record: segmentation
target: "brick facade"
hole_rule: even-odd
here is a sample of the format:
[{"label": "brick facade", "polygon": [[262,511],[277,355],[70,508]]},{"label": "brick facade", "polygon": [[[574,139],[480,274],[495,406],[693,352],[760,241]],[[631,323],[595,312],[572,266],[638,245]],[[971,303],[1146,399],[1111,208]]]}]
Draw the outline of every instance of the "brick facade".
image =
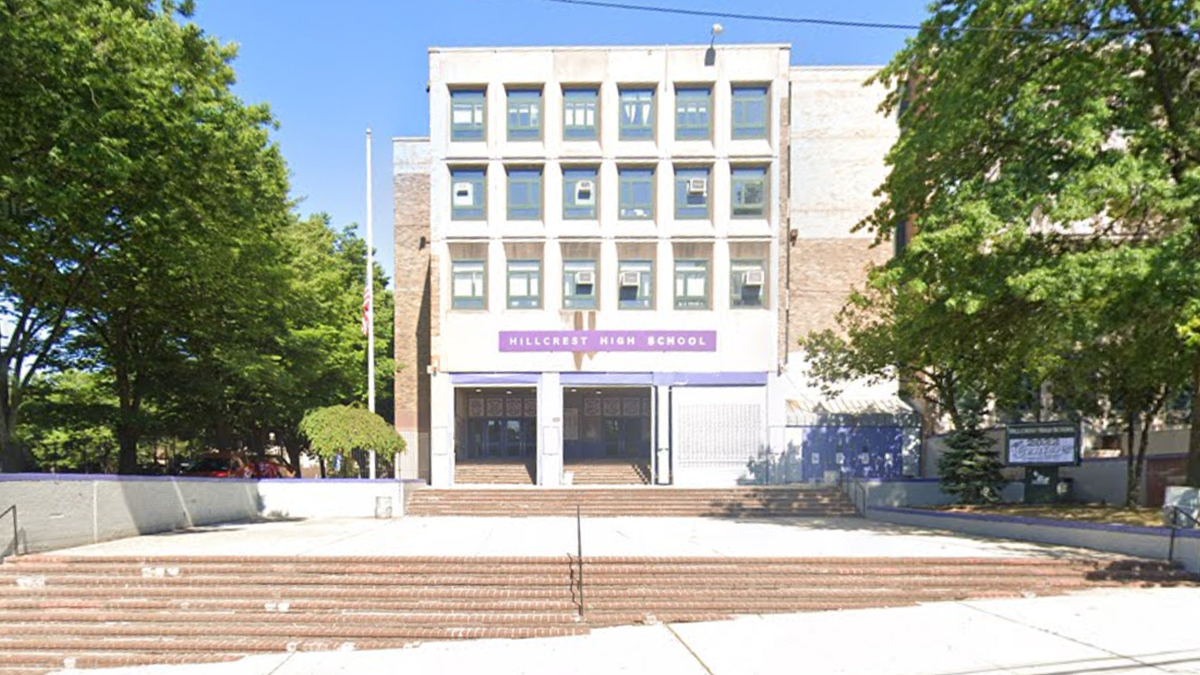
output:
[{"label": "brick facade", "polygon": [[428,469],[423,460],[428,454],[430,419],[430,380],[427,370],[431,363],[432,308],[430,245],[430,177],[427,167],[423,172],[419,161],[394,173],[395,339],[395,359],[397,370],[395,381],[395,417],[396,429],[406,441],[407,449],[401,466],[403,478],[427,477]]}]

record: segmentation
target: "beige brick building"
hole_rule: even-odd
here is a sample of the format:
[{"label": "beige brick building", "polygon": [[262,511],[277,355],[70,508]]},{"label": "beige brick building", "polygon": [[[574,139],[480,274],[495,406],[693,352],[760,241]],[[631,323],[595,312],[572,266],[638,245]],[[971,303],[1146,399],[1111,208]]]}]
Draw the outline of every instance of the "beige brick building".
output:
[{"label": "beige brick building", "polygon": [[788,422],[794,387],[787,373],[792,346],[804,332],[832,326],[833,317],[870,262],[888,255],[852,229],[876,204],[872,192],[884,176],[883,156],[896,137],[895,123],[875,112],[884,91],[861,86],[871,68],[792,68],[788,45],[725,46],[436,49],[430,50],[430,137],[394,139],[396,302],[396,424],[408,443],[402,474],[442,485],[493,479],[553,486],[613,480],[682,485],[722,485],[753,480],[754,462],[788,453],[808,462]]}]

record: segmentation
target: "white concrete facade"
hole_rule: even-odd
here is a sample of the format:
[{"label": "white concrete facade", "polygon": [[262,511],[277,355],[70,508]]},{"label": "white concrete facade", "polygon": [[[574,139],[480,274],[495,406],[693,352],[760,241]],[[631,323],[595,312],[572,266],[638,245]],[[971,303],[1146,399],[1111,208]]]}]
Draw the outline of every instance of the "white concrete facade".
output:
[{"label": "white concrete facade", "polygon": [[[770,395],[778,368],[779,304],[785,297],[778,267],[780,252],[783,130],[788,103],[790,48],[785,45],[718,46],[712,65],[707,65],[705,47],[430,49],[430,247],[436,261],[431,401],[430,478],[432,485],[453,485],[455,454],[462,455],[467,427],[457,390],[481,397],[518,387],[535,389],[537,484],[561,485],[565,448],[591,431],[584,406],[564,408],[564,392],[603,387],[608,397],[622,397],[626,415],[633,396],[649,402],[637,413],[650,421],[651,452],[665,461],[653,469],[659,481],[677,484],[731,484],[745,468],[746,459],[774,442],[783,443],[782,398]],[[611,349],[593,342],[588,349],[504,349],[501,332],[577,335],[581,331],[639,332],[636,339],[658,339],[659,348]],[[744,426],[738,460],[707,455],[695,435],[671,426],[673,416],[728,412],[751,405],[729,419]],[[762,86],[766,92],[766,138],[733,139],[733,88]],[[710,90],[707,139],[676,140],[676,92],[690,87]],[[619,218],[621,169],[653,169],[653,219]],[[596,91],[596,140],[564,140],[564,91],[582,87]],[[621,141],[621,91],[634,88],[653,91],[653,139]],[[483,141],[452,141],[452,91],[485,92]],[[508,219],[508,171],[533,168],[541,171],[539,218]],[[565,308],[564,259],[579,260],[581,249],[595,263],[595,309]],[[563,169],[595,168],[595,218],[565,219]],[[507,95],[517,90],[541,91],[538,138],[508,141]],[[743,168],[763,169],[767,196],[761,217],[733,217],[732,171]],[[676,171],[707,169],[707,218],[676,218]],[[628,260],[650,261],[651,297],[649,309],[622,308],[618,264]],[[483,218],[454,218],[455,170],[485,171]],[[761,307],[733,307],[734,260],[762,260],[764,274]],[[455,308],[455,260],[484,260],[482,307]],[[537,261],[537,308],[510,308],[511,260]],[[698,260],[707,267],[697,287],[707,301],[702,309],[676,307],[677,260]],[[702,340],[704,348],[681,352],[668,345],[679,340]]]}]

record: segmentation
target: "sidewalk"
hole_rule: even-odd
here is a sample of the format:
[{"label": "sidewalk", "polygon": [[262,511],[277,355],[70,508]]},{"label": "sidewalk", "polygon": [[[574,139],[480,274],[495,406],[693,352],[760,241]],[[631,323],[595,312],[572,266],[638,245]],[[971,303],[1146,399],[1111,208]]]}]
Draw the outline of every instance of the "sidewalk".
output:
[{"label": "sidewalk", "polygon": [[[942,603],[905,608],[748,617],[719,622],[601,629],[583,637],[429,643],[411,649],[379,651],[300,653],[253,657],[232,663],[197,666],[162,666],[86,671],[98,675],[305,675],[421,673],[568,674],[741,675],[795,673],[810,675],[1043,675],[1200,673],[1200,634],[1197,630],[1200,589],[1107,590],[1053,598]],[[68,670],[62,675],[76,675],[82,671]]]}]

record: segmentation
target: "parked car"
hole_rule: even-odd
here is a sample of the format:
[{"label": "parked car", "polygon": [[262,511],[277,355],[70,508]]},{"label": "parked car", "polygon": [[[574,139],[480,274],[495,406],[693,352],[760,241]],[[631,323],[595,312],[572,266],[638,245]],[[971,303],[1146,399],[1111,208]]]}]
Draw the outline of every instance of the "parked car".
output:
[{"label": "parked car", "polygon": [[291,478],[296,475],[296,471],[283,458],[272,455],[258,456],[251,459],[257,477],[264,478]]},{"label": "parked car", "polygon": [[199,458],[183,471],[182,475],[198,477],[237,478],[253,478],[257,476],[257,472],[253,463],[249,462],[241,455],[237,453],[215,453]]}]

